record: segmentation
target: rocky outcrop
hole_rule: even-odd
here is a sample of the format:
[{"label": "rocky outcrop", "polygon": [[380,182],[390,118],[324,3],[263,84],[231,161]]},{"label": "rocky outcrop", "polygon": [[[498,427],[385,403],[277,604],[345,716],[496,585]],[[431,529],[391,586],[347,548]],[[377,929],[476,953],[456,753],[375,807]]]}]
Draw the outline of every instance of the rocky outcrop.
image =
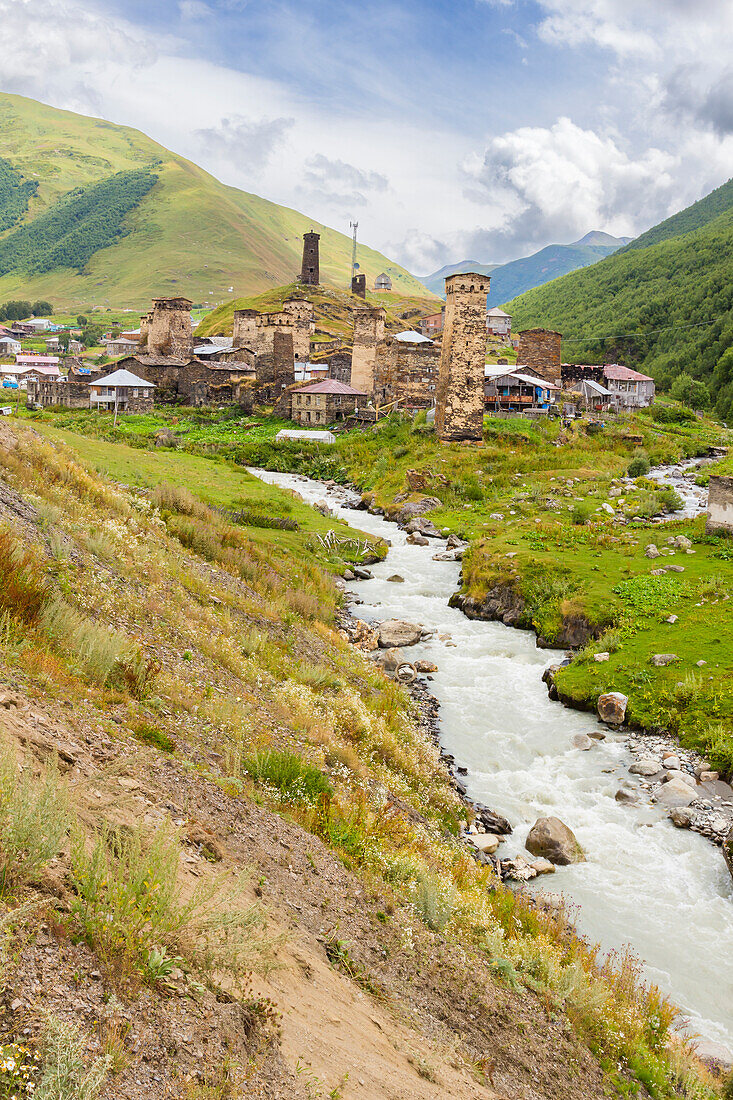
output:
[{"label": "rocky outcrop", "polygon": [[500,621],[511,626],[525,625],[531,628],[531,622],[524,623],[525,605],[523,598],[511,585],[503,584],[490,589],[483,601],[460,593],[454,594],[449,601],[450,606],[457,607],[470,619],[492,621]]},{"label": "rocky outcrop", "polygon": [[572,830],[556,817],[539,818],[532,827],[529,834],[525,845],[528,851],[536,856],[544,858],[557,865],[566,865],[585,861],[585,855]]},{"label": "rocky outcrop", "polygon": [[380,648],[387,649],[416,645],[420,640],[422,635],[422,629],[419,625],[400,620],[386,620],[379,625],[378,632],[378,643]]},{"label": "rocky outcrop", "polygon": [[415,518],[423,516],[428,512],[440,507],[442,503],[439,498],[427,496],[417,501],[414,501],[403,504],[397,514],[389,517],[398,523],[403,526]]},{"label": "rocky outcrop", "polygon": [[625,718],[628,701],[628,697],[622,693],[613,691],[600,695],[597,702],[597,709],[599,717],[603,722],[613,727],[617,727],[623,724]]}]

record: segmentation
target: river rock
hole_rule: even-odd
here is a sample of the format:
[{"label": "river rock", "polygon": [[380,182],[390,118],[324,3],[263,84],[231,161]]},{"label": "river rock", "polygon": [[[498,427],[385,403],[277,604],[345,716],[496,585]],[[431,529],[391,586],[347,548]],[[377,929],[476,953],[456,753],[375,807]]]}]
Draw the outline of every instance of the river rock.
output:
[{"label": "river rock", "polygon": [[531,862],[530,866],[535,870],[538,876],[546,874],[551,874],[555,873],[555,865],[549,860],[541,857]]},{"label": "river rock", "polygon": [[422,628],[415,624],[403,620],[393,619],[382,622],[378,628],[380,648],[389,649],[395,647],[403,647],[415,645],[421,640]]},{"label": "river rock", "polygon": [[664,756],[663,763],[663,768],[669,771],[679,771],[681,767],[679,758],[671,754]]},{"label": "river rock", "polygon": [[399,648],[394,648],[383,651],[380,655],[379,662],[386,671],[393,672],[398,668],[400,664],[404,663],[404,657]]},{"label": "river rock", "polygon": [[655,792],[655,796],[658,802],[670,808],[687,807],[696,797],[696,791],[686,782],[679,778],[673,778],[658,788]]},{"label": "river rock", "polygon": [[722,845],[723,855],[730,874],[733,876],[733,829],[731,829],[725,837]]},{"label": "river rock", "polygon": [[651,543],[646,547],[644,553],[646,557],[651,559],[660,557],[660,552],[658,548],[655,544]]},{"label": "river rock", "polygon": [[373,579],[373,575],[370,569],[361,566],[354,566],[353,571],[356,577],[356,578],[364,580]]},{"label": "river rock", "polygon": [[356,620],[351,633],[351,640],[354,645],[367,652],[372,652],[378,648],[378,632],[368,623],[362,620]]},{"label": "river rock", "polygon": [[418,673],[425,674],[432,673],[438,671],[438,666],[434,663],[428,660],[419,660],[415,662],[415,668]]},{"label": "river rock", "polygon": [[635,788],[628,786],[622,786],[615,792],[615,801],[630,804],[635,804],[640,801],[638,792]]},{"label": "river rock", "polygon": [[398,574],[394,574],[387,578],[387,582],[404,583],[404,577]]},{"label": "river rock", "polygon": [[587,751],[593,748],[593,742],[585,733],[579,733],[574,735],[572,741],[573,747],[586,751]]},{"label": "river rock", "polygon": [[668,665],[677,660],[677,655],[674,653],[661,653],[655,654],[650,658],[652,664],[657,667],[663,667]]},{"label": "river rock", "polygon": [[466,543],[454,534],[450,534],[447,539],[446,544],[446,548],[450,550],[453,549],[460,549],[465,547]]},{"label": "river rock", "polygon": [[525,846],[533,855],[543,857],[555,864],[564,865],[585,861],[585,856],[581,847],[571,829],[558,818],[554,817],[539,818],[529,832]]},{"label": "river rock", "polygon": [[500,842],[498,836],[492,833],[478,833],[469,836],[472,843],[478,850],[488,854],[493,854],[498,848]]},{"label": "river rock", "polygon": [[350,568],[346,568],[342,574],[342,578],[346,581],[351,581],[355,580],[355,574]]},{"label": "river rock", "polygon": [[607,724],[613,726],[620,726],[623,722],[625,718],[628,701],[628,697],[622,693],[613,691],[599,696],[597,703],[598,714],[601,720]]},{"label": "river rock", "polygon": [[485,806],[477,805],[475,809],[476,820],[482,824],[486,831],[496,833],[500,835],[507,835],[511,834],[513,830],[511,825],[506,818]]},{"label": "river rock", "polygon": [[519,855],[513,859],[502,860],[500,864],[501,874],[501,878],[517,881],[527,881],[537,877],[537,871],[523,856]]},{"label": "river rock", "polygon": [[414,545],[429,545],[429,539],[425,536],[421,534],[417,533],[412,533],[407,535],[407,542]]},{"label": "river rock", "polygon": [[693,811],[686,807],[681,806],[670,809],[669,817],[673,824],[678,828],[690,828],[694,817]]},{"label": "river rock", "polygon": [[418,517],[422,517],[428,512],[441,506],[441,502],[439,498],[427,496],[417,501],[409,502],[402,507],[397,516],[397,522],[403,525],[407,524],[412,520]]},{"label": "river rock", "polygon": [[650,776],[655,775],[662,770],[661,764],[653,758],[648,757],[646,758],[641,758],[634,762],[629,768],[629,773],[643,776]]}]

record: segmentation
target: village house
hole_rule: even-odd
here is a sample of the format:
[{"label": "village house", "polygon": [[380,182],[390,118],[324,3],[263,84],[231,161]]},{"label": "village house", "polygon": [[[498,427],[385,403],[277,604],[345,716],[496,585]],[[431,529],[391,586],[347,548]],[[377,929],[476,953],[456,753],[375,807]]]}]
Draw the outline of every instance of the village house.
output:
[{"label": "village house", "polygon": [[444,308],[439,312],[422,317],[420,322],[421,334],[429,338],[441,332],[444,324],[444,315],[445,311]]},{"label": "village house", "polygon": [[56,356],[47,356],[21,352],[16,354],[15,359],[16,366],[22,369],[26,370],[38,368],[55,368],[55,372],[59,374],[59,358]]},{"label": "village house", "polygon": [[386,273],[382,272],[376,278],[374,284],[374,292],[387,292],[392,290],[392,280]]},{"label": "village house", "polygon": [[604,366],[603,373],[607,388],[617,396],[619,406],[625,408],[648,407],[654,403],[655,393],[655,384],[652,378],[622,365],[613,364]]},{"label": "village house", "polygon": [[9,335],[0,336],[0,358],[7,358],[21,353],[21,343]]},{"label": "village house", "polygon": [[99,371],[93,373],[88,370],[82,369],[78,371],[71,370],[66,377],[56,378],[43,376],[36,379],[30,379],[27,383],[27,402],[29,406],[42,408],[57,406],[69,408],[90,408],[90,383],[103,376],[103,372]]},{"label": "village house", "polygon": [[46,331],[60,331],[61,327],[47,318],[33,318],[24,322],[25,326],[35,333]]},{"label": "village house", "polygon": [[330,424],[352,415],[357,407],[366,405],[367,394],[330,378],[324,381],[291,390],[291,419],[302,425]]},{"label": "village house", "polygon": [[399,402],[401,408],[411,410],[428,409],[434,404],[440,359],[440,349],[429,339],[412,329],[385,338],[377,344],[373,388],[374,400],[381,405]]},{"label": "village house", "polygon": [[511,333],[511,316],[498,307],[493,307],[487,310],[487,330],[490,335],[505,337],[509,337]]},{"label": "village house", "polygon": [[526,371],[522,368],[509,369],[501,366],[487,366],[485,370],[484,399],[486,410],[492,412],[524,412],[528,410],[547,411],[554,402],[559,387],[536,374],[527,367]]},{"label": "village house", "polygon": [[598,413],[617,410],[619,404],[618,395],[598,381],[588,377],[584,377],[579,382],[578,391],[582,398],[582,402],[586,410]]},{"label": "village house", "polygon": [[110,357],[116,357],[133,353],[138,347],[138,341],[127,338],[120,335],[119,337],[113,337],[105,338],[104,342],[106,355]]},{"label": "village house", "polygon": [[89,395],[90,407],[100,410],[134,414],[152,412],[154,403],[153,396],[155,385],[125,369],[118,369],[111,374],[92,382],[89,387]]}]

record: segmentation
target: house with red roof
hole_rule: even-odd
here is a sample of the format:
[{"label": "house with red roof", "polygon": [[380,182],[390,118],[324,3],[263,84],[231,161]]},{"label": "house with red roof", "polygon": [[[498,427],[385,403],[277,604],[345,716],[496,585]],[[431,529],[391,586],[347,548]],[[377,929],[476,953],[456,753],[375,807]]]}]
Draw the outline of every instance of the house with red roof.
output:
[{"label": "house with red roof", "polygon": [[618,405],[622,408],[628,408],[647,407],[653,405],[655,394],[655,384],[652,378],[622,365],[611,364],[603,366],[603,375],[607,389],[617,397]]},{"label": "house with red roof", "polygon": [[326,379],[311,385],[294,388],[291,392],[291,419],[302,425],[321,425],[330,424],[352,415],[357,407],[362,407],[367,404],[368,394],[334,379]]}]

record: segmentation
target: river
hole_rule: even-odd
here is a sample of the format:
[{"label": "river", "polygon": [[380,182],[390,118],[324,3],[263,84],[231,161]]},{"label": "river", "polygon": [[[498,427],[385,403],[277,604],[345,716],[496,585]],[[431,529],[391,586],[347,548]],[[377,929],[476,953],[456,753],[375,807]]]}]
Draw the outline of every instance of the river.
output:
[{"label": "river", "polygon": [[[581,932],[611,951],[628,944],[643,962],[646,974],[683,1010],[691,1031],[733,1049],[733,885],[720,850],[698,834],[672,826],[664,811],[649,802],[631,806],[614,801],[620,780],[633,780],[626,769],[632,760],[623,735],[604,729],[607,737],[588,752],[572,747],[573,735],[600,728],[594,717],[551,701],[540,678],[545,667],[563,656],[557,651],[536,649],[534,634],[497,623],[469,620],[447,602],[458,586],[459,563],[432,560],[445,544],[434,539],[425,547],[407,543],[405,533],[384,518],[348,508],[349,493],[296,475],[251,471],[264,480],[296,491],[308,504],[326,500],[343,521],[393,543],[385,561],[372,567],[374,579],[348,585],[362,602],[354,611],[363,620],[405,619],[435,630],[435,637],[409,649],[409,659],[430,658],[439,667],[430,686],[440,703],[441,742],[469,772],[464,779],[469,795],[509,818],[515,831],[499,848],[503,859],[523,852],[523,841],[537,816],[557,815],[572,829],[585,850],[588,862],[560,868],[526,887],[563,893],[576,907],[575,921]],[[403,584],[386,580],[395,572],[405,578]]]}]

